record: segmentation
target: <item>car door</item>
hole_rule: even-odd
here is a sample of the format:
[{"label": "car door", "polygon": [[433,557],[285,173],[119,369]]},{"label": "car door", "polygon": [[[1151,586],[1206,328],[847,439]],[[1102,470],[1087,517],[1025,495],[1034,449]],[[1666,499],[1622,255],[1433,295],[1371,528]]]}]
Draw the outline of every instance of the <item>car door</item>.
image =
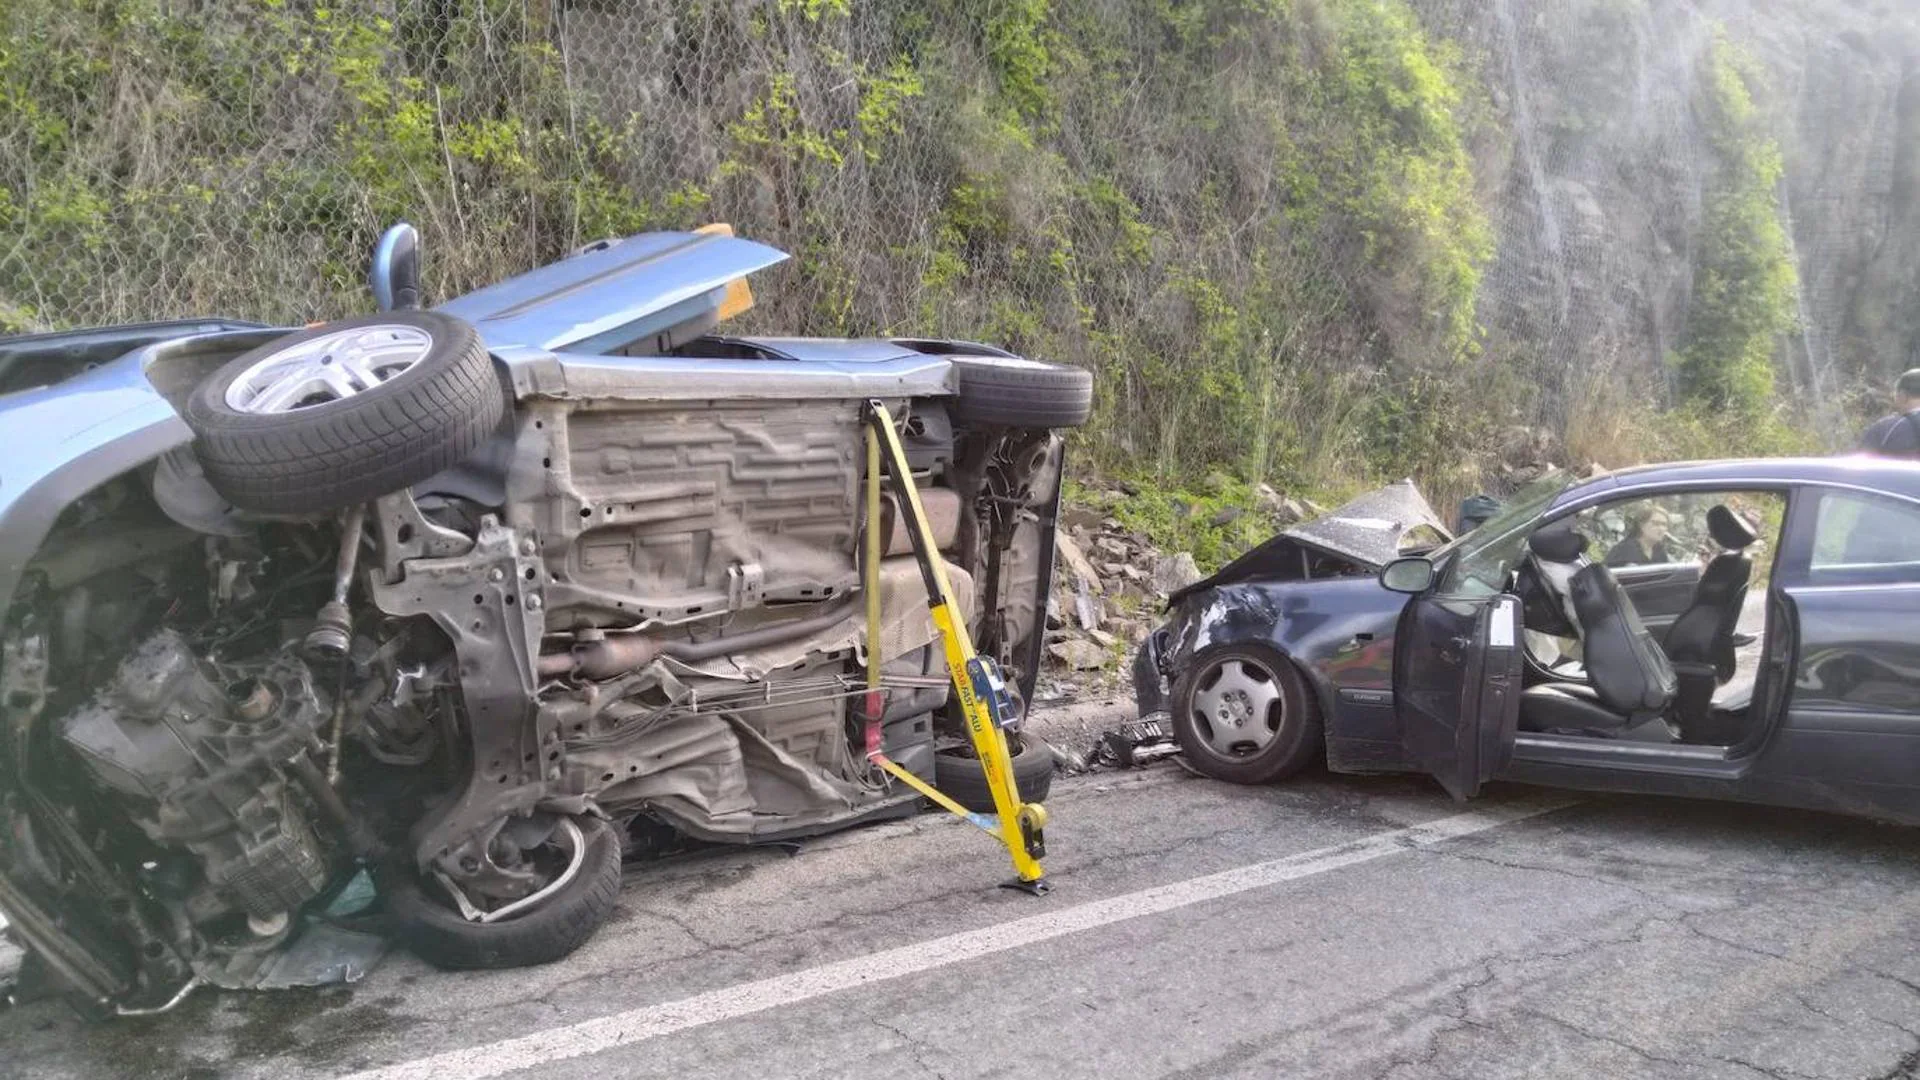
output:
[{"label": "car door", "polygon": [[1690,605],[1701,576],[1701,567],[1698,561],[1645,564],[1613,568],[1613,574],[1632,603],[1643,623],[1656,638],[1662,638],[1669,627]]},{"label": "car door", "polygon": [[1836,487],[1803,491],[1788,542],[1781,592],[1796,624],[1797,642],[1784,719],[1769,769],[1790,769],[1794,783],[1833,793],[1848,803],[1871,805],[1909,819],[1920,816],[1920,503]]},{"label": "car door", "polygon": [[1456,587],[1450,595],[1445,577],[1437,591],[1410,599],[1397,630],[1394,670],[1396,706],[1406,758],[1418,768],[1434,776],[1455,799],[1470,798],[1508,762],[1516,730],[1522,682],[1519,599],[1507,592],[1476,596]]}]

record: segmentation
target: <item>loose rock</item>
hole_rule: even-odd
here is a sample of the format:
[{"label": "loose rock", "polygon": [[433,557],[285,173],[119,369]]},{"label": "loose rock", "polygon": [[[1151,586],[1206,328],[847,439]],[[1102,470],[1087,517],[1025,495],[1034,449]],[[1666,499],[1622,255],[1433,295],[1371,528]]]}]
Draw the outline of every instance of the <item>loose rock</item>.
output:
[{"label": "loose rock", "polygon": [[1098,669],[1105,665],[1107,658],[1107,651],[1090,640],[1071,640],[1049,646],[1049,653],[1057,660],[1069,668],[1075,670],[1086,671]]},{"label": "loose rock", "polygon": [[1099,630],[1104,613],[1102,604],[1083,583],[1075,595],[1075,613],[1080,626],[1088,631]]},{"label": "loose rock", "polygon": [[1203,577],[1191,553],[1182,552],[1159,560],[1152,575],[1152,586],[1161,594],[1170,594],[1200,581]]},{"label": "loose rock", "polygon": [[1062,536],[1058,538],[1057,547],[1060,556],[1072,574],[1077,576],[1088,591],[1099,592],[1101,588],[1100,576],[1079,545],[1070,537]]},{"label": "loose rock", "polygon": [[1069,531],[1078,530],[1092,531],[1101,527],[1105,516],[1097,510],[1087,507],[1070,507],[1061,512],[1059,523]]}]

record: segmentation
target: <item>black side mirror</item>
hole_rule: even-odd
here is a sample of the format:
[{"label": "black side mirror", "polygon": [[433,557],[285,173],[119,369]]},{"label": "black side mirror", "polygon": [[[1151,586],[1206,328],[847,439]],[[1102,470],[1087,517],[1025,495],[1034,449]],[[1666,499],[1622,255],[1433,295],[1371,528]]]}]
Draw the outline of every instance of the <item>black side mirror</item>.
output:
[{"label": "black side mirror", "polygon": [[369,280],[377,306],[381,311],[412,310],[421,306],[420,264],[417,229],[403,222],[390,227],[382,236],[375,249]]},{"label": "black side mirror", "polygon": [[1408,594],[1420,594],[1428,590],[1433,584],[1436,572],[1433,563],[1424,557],[1408,557],[1395,560],[1383,568],[1379,578],[1383,587],[1391,591]]}]

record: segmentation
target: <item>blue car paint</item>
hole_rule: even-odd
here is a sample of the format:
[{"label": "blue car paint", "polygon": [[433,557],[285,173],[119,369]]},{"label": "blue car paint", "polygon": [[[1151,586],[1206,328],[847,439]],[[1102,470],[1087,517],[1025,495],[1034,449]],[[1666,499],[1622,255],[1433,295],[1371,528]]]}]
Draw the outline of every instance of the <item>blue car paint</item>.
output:
[{"label": "blue car paint", "polygon": [[788,254],[768,246],[722,234],[649,233],[571,257],[469,293],[437,308],[474,324],[489,347],[515,346],[590,354],[606,352],[666,330],[708,309],[716,309],[728,283],[786,260]]},{"label": "blue car paint", "polygon": [[190,442],[193,434],[150,375],[154,368],[200,356],[234,354],[279,336],[284,330],[248,330],[182,337],[151,344],[61,382],[0,397],[0,438],[5,439],[5,458],[0,460],[0,598],[12,598],[22,571],[67,505],[94,487]]},{"label": "blue car paint", "polygon": [[[729,282],[787,259],[787,254],[763,245],[719,234],[648,233],[531,271],[457,298],[439,309],[475,323],[519,396],[644,396],[652,399],[925,397],[952,393],[951,365],[932,347],[915,348],[886,342],[767,339],[779,359],[734,361],[675,357],[614,357],[591,355],[591,348],[634,340],[671,326],[692,303],[716,306]],[[25,567],[65,507],[97,485],[190,443],[192,435],[176,407],[193,381],[230,357],[290,331],[286,328],[207,332],[219,322],[173,323],[180,336],[155,341],[56,384],[0,396],[0,434],[8,445],[0,464],[0,598],[11,599]],[[0,347],[111,336],[121,329],[0,340]]]}]

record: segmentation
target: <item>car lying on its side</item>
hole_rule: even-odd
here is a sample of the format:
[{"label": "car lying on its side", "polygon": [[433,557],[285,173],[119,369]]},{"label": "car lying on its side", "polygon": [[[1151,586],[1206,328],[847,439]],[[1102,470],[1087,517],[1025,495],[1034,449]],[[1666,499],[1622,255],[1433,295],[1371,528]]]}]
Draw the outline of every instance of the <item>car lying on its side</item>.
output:
[{"label": "car lying on its side", "polygon": [[1518,493],[1473,532],[1431,549],[1403,550],[1413,526],[1438,524],[1408,484],[1388,489],[1295,534],[1284,534],[1170,600],[1170,620],[1148,638],[1134,664],[1142,715],[1169,714],[1186,759],[1207,775],[1251,784],[1285,777],[1323,753],[1333,772],[1427,772],[1461,799],[1496,778],[1588,789],[1731,799],[1920,822],[1920,464],[1865,458],[1684,463],[1635,469],[1581,482],[1555,472]]},{"label": "car lying on its side", "polygon": [[[750,302],[744,279],[786,256],[723,231],[642,235],[604,244],[428,310],[416,310],[410,229],[383,240],[374,278],[382,313],[293,331],[211,319],[0,339],[0,601],[0,912],[54,983],[83,1004],[162,1006],[193,985],[275,986],[339,966],[352,945],[320,917],[370,870],[400,942],[444,967],[502,967],[550,961],[576,948],[612,912],[623,857],[681,840],[746,844],[789,840],[916,810],[919,799],[870,764],[856,713],[866,628],[860,571],[865,409],[881,400],[896,416],[937,541],[981,647],[1029,698],[1042,646],[1066,429],[1088,419],[1090,376],[959,341],[734,338],[715,327]],[[881,581],[888,757],[976,805],[989,799],[977,761],[948,750],[947,679],[904,524],[889,503]],[[1027,798],[1038,799],[1052,772],[1046,747],[1015,739],[1015,766]]]}]

